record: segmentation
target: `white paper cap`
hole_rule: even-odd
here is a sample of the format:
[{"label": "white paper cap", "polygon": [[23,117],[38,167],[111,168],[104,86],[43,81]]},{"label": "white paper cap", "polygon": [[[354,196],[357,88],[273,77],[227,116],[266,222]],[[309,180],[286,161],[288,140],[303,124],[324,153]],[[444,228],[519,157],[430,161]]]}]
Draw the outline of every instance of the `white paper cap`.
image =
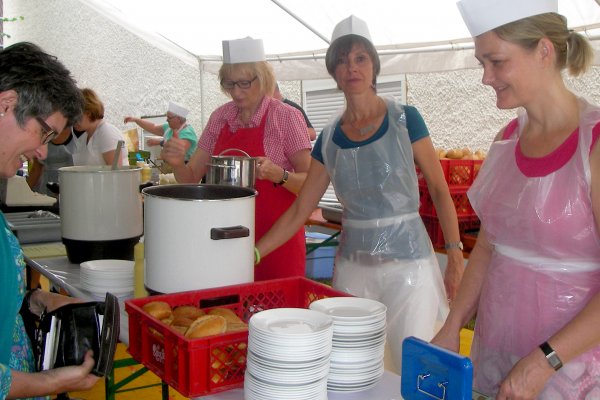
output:
[{"label": "white paper cap", "polygon": [[332,43],[337,39],[343,36],[353,34],[361,36],[372,42],[367,24],[367,23],[354,15],[350,15],[349,17],[345,19],[338,23],[335,27],[332,35],[331,42]]},{"label": "white paper cap", "polygon": [[477,36],[505,24],[536,15],[553,12],[558,13],[558,0],[459,0],[457,4],[463,19],[473,38]]},{"label": "white paper cap", "polygon": [[225,40],[222,42],[223,52],[223,63],[227,64],[231,64],[266,61],[266,59],[262,39],[254,39],[250,37],[245,37],[247,38],[232,40]]},{"label": "white paper cap", "polygon": [[176,103],[171,101],[170,103],[169,101],[168,111],[174,114],[183,118],[186,118],[189,112],[189,110],[182,106]]}]

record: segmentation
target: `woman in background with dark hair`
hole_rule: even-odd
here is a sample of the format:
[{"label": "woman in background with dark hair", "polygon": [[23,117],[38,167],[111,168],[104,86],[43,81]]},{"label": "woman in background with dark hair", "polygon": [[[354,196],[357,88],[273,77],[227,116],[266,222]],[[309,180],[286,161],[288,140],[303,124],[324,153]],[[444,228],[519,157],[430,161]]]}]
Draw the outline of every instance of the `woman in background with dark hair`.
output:
[{"label": "woman in background with dark hair", "polygon": [[380,70],[380,62],[365,22],[351,15],[336,26],[326,57],[327,70],[344,93],[347,106],[328,123],[315,143],[309,174],[297,200],[272,228],[257,244],[259,255],[268,254],[280,245],[296,229],[303,224],[316,207],[331,180],[337,196],[343,206],[342,231],[334,268],[333,286],[351,294],[380,301],[387,306],[387,336],[396,370],[401,371],[402,338],[412,335],[430,340],[448,312],[448,300],[432,244],[419,214],[419,196],[415,164],[422,170],[435,205],[447,244],[448,262],[445,279],[450,298],[457,288],[464,268],[456,212],[426,125],[416,107],[404,106],[391,98],[382,98],[376,94],[376,78]]}]

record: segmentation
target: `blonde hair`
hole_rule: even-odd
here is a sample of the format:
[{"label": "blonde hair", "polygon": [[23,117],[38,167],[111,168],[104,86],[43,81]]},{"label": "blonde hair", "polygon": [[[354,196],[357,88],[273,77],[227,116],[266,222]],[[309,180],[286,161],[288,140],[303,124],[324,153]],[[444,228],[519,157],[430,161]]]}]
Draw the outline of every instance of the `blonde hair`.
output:
[{"label": "blonde hair", "polygon": [[95,121],[99,119],[103,119],[104,115],[104,106],[102,102],[98,96],[93,90],[88,88],[85,88],[81,90],[84,100],[84,113],[88,113],[90,121]]},{"label": "blonde hair", "polygon": [[559,70],[567,68],[570,75],[579,76],[585,73],[591,65],[594,57],[592,48],[588,40],[582,35],[568,29],[566,17],[556,13],[546,13],[515,21],[501,26],[492,30],[502,39],[517,44],[528,50],[533,50],[544,36],[553,43],[556,54],[556,65]]},{"label": "blonde hair", "polygon": [[[267,61],[260,61],[258,62],[231,64],[222,64],[218,76],[220,82],[229,78],[229,76],[235,72],[253,77],[256,76],[257,80],[251,84],[253,85],[258,83],[260,87],[260,91],[262,95],[272,96],[275,90],[275,87],[277,83],[272,66]],[[229,95],[229,91],[221,87],[221,90],[224,94]]]}]

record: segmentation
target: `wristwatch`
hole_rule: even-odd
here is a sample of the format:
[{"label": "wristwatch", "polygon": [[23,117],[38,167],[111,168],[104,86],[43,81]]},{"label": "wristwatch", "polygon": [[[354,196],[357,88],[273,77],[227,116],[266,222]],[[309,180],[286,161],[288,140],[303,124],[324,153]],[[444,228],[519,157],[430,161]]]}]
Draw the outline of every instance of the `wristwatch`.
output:
[{"label": "wristwatch", "polygon": [[289,172],[285,169],[284,168],[283,173],[282,179],[279,183],[278,181],[278,185],[283,185],[288,181],[289,177]]},{"label": "wristwatch", "polygon": [[549,344],[548,342],[543,342],[539,347],[543,352],[551,367],[556,371],[557,371],[563,366],[562,362],[555,351]]},{"label": "wristwatch", "polygon": [[445,250],[454,249],[458,249],[462,251],[464,250],[464,247],[462,242],[460,241],[456,242],[445,243],[444,248]]}]

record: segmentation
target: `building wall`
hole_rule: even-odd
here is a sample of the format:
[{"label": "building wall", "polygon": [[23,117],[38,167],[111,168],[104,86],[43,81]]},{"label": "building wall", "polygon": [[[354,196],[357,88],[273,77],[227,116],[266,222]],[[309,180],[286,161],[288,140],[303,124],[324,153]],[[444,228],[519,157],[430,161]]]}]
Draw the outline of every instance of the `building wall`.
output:
[{"label": "building wall", "polygon": [[[190,107],[189,121],[199,135],[213,110],[229,99],[221,92],[217,77],[209,73],[200,73],[201,67],[184,62],[166,53],[125,29],[115,22],[108,20],[78,0],[46,0],[41,3],[37,0],[4,0],[5,16],[24,16],[26,20],[4,25],[4,29],[11,35],[4,45],[20,41],[32,41],[61,59],[73,73],[81,87],[91,87],[99,93],[106,107],[105,120],[125,130],[124,115],[152,115],[164,113],[169,99]],[[406,76],[407,102],[420,110],[429,128],[435,147],[487,149],[498,130],[517,113],[513,110],[506,111],[496,110],[493,90],[481,84],[482,71],[478,69],[442,73],[410,74]],[[596,67],[582,79],[567,79],[570,88],[600,105],[600,67]],[[302,105],[302,82],[279,82],[283,95]]]}]

